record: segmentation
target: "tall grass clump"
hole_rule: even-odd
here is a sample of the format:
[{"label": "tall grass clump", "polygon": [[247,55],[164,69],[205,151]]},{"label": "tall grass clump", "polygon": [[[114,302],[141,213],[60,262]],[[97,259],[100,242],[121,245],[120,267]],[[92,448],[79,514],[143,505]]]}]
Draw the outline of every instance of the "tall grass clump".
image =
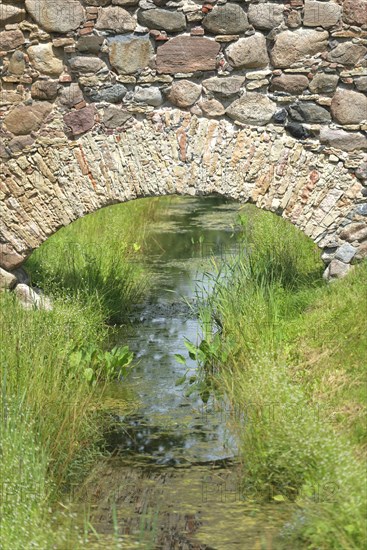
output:
[{"label": "tall grass clump", "polygon": [[50,525],[51,519],[49,508],[64,488],[82,478],[98,454],[98,443],[101,439],[101,426],[96,417],[96,408],[98,404],[96,389],[89,384],[82,370],[71,365],[70,358],[75,349],[90,344],[102,346],[105,335],[102,310],[91,303],[87,304],[60,298],[54,300],[52,311],[25,311],[17,302],[12,294],[2,293],[0,297],[2,313],[1,322],[1,408],[0,412],[1,446],[0,476],[3,494],[1,516],[1,530],[3,548],[51,548],[47,538],[52,534],[45,526]]},{"label": "tall grass clump", "polygon": [[154,199],[144,199],[106,208],[78,220],[69,226],[63,228],[50,238],[37,250],[32,255],[25,266],[32,279],[32,284],[40,287],[47,293],[54,295],[66,292],[79,300],[89,301],[92,297],[102,307],[106,320],[113,323],[121,323],[134,305],[141,300],[147,289],[147,274],[140,261],[144,250],[145,236],[149,224],[164,206],[166,201]]},{"label": "tall grass clump", "polygon": [[0,394],[0,524],[1,548],[8,550],[39,548],[43,550],[86,547],[64,522],[70,522],[67,512],[61,514],[59,505],[74,484],[79,485],[103,450],[102,443],[103,420],[100,399],[105,381],[124,372],[131,362],[132,355],[126,346],[107,351],[108,333],[106,321],[122,321],[131,306],[141,298],[145,291],[147,277],[139,263],[144,245],[147,225],[156,215],[165,202],[143,200],[106,209],[78,221],[54,235],[30,257],[26,265],[32,283],[52,296],[52,311],[24,310],[11,293],[0,293],[1,318],[0,337]]},{"label": "tall grass clump", "polygon": [[[358,267],[346,280],[328,285],[322,280],[323,265],[313,243],[284,220],[270,214],[253,212],[249,207],[243,219],[245,252],[230,269],[231,275],[227,280],[219,277],[214,291],[207,301],[212,317],[220,327],[222,351],[217,357],[226,357],[225,361],[218,360],[211,372],[213,386],[225,392],[235,412],[233,421],[237,431],[244,464],[243,490],[265,499],[295,503],[295,516],[283,533],[291,546],[338,550],[362,548],[365,543],[365,472],[358,448],[353,446],[355,439],[353,430],[338,430],[333,418],[336,409],[342,417],[346,395],[351,396],[362,406],[362,374],[366,364],[366,352],[363,342],[365,329],[356,330],[352,319],[353,313],[361,320],[364,314],[366,279],[366,266]],[[326,390],[333,379],[338,379],[338,369],[348,373],[337,393]],[[354,351],[354,367],[346,366],[351,347]],[[352,302],[355,310],[345,318],[343,313]],[[356,388],[351,392],[346,389],[345,382]]]}]

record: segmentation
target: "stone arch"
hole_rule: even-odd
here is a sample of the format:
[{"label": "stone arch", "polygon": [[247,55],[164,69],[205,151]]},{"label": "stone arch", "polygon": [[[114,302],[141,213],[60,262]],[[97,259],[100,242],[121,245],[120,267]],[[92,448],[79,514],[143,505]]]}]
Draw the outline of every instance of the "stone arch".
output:
[{"label": "stone arch", "polygon": [[87,133],[74,142],[63,136],[39,138],[28,154],[22,153],[3,164],[0,240],[1,244],[0,267],[9,271],[20,266],[32,251],[60,228],[87,214],[105,206],[142,197],[175,194],[206,194],[217,193],[243,202],[250,201],[260,208],[272,211],[284,217],[310,237],[324,250],[324,259],[329,262],[328,275],[339,276],[348,271],[350,262],[366,253],[365,240],[366,229],[360,202],[363,186],[339,159],[330,159],[328,154],[313,152],[311,143],[301,143],[277,127],[238,127],[226,119],[217,120],[197,117],[185,111],[162,109],[134,122],[121,133],[108,135]]}]

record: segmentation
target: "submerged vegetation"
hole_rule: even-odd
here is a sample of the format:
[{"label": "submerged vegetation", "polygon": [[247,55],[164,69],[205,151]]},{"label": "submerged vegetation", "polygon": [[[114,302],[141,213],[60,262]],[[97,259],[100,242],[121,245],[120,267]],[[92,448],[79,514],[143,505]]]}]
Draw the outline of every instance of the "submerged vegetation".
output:
[{"label": "submerged vegetation", "polygon": [[[243,216],[245,253],[231,267],[231,277],[226,280],[218,275],[214,292],[208,298],[202,313],[205,338],[197,351],[203,365],[205,381],[231,401],[233,424],[237,430],[244,462],[243,491],[273,501],[294,503],[295,511],[293,520],[282,533],[293,546],[326,549],[345,550],[363,548],[365,543],[366,481],[363,454],[367,439],[366,425],[363,420],[366,409],[366,314],[367,264],[357,266],[346,279],[328,285],[322,281],[322,266],[313,244],[285,221],[270,214],[252,212]],[[207,324],[208,318],[213,319],[211,330]],[[218,349],[218,327],[221,345]]]}]

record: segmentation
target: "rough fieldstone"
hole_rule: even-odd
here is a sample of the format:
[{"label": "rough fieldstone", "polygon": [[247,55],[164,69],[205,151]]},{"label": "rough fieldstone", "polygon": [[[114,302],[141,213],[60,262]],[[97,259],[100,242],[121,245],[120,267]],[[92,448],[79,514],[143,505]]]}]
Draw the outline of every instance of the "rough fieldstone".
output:
[{"label": "rough fieldstone", "polygon": [[354,260],[357,261],[363,260],[363,259],[367,257],[367,241],[366,241],[359,246],[355,256],[354,255]]},{"label": "rough fieldstone", "polygon": [[104,61],[98,57],[80,56],[69,59],[69,65],[72,72],[80,73],[83,74],[92,73],[94,74],[100,70],[107,68],[107,67]]},{"label": "rough fieldstone", "polygon": [[[8,31],[4,31],[0,32],[0,50],[6,51],[15,49],[25,43],[25,38],[22,32],[18,29],[16,30]],[[0,9],[1,11],[1,6]]]},{"label": "rough fieldstone", "polygon": [[152,59],[154,54],[154,50],[148,35],[142,36],[136,36],[132,35],[122,36],[121,35],[108,39],[109,49],[109,56],[110,62],[114,69],[116,69],[119,74],[132,74],[148,66]]},{"label": "rough fieldstone", "polygon": [[84,90],[90,101],[95,102],[118,103],[122,101],[127,92],[126,87],[120,83],[115,84],[99,89],[92,88]]},{"label": "rough fieldstone", "polygon": [[225,109],[221,103],[215,99],[211,99],[207,100],[203,100],[200,104],[200,107],[205,116],[212,117],[216,117],[221,116],[225,114]]},{"label": "rough fieldstone", "polygon": [[330,51],[327,56],[327,60],[333,63],[338,63],[344,65],[355,65],[362,60],[364,56],[367,52],[367,48],[362,45],[358,44],[354,44],[349,42],[345,42],[340,44],[335,48]]},{"label": "rough fieldstone", "polygon": [[367,239],[367,227],[365,223],[351,223],[343,229],[340,235],[340,239],[346,240],[350,242],[357,241],[363,241]]},{"label": "rough fieldstone", "polygon": [[81,109],[72,111],[64,115],[64,120],[65,124],[69,127],[73,135],[79,135],[84,133],[92,129],[94,125],[95,121],[94,117],[96,112],[95,107],[90,105]]},{"label": "rough fieldstone", "polygon": [[27,51],[30,61],[34,68],[42,74],[50,76],[59,76],[63,71],[63,61],[58,57],[56,52],[51,43],[47,43],[43,44],[40,44],[29,47]]},{"label": "rough fieldstone", "polygon": [[327,94],[334,93],[336,89],[339,80],[339,76],[330,74],[321,73],[317,73],[309,84],[309,88],[312,93],[319,94],[319,93],[323,94]]},{"label": "rough fieldstone", "polygon": [[90,6],[99,7],[104,7],[111,3],[111,0],[85,0],[85,3]]},{"label": "rough fieldstone", "polygon": [[165,10],[166,9],[153,9],[149,10],[139,10],[137,16],[139,24],[150,29],[164,30],[168,32],[180,32],[186,30],[186,20],[185,15],[181,12]]},{"label": "rough fieldstone", "polygon": [[199,98],[201,94],[201,86],[190,81],[186,80],[179,80],[173,82],[171,87],[167,95],[168,100],[173,104],[177,106],[182,108],[186,108],[192,106]]},{"label": "rough fieldstone", "polygon": [[360,91],[367,92],[367,76],[363,77],[361,77],[355,78],[355,85],[358,91]]},{"label": "rough fieldstone", "polygon": [[305,26],[329,28],[337,24],[341,16],[342,8],[338,4],[331,2],[323,2],[312,0],[305,0],[304,13],[304,18],[303,22]]},{"label": "rough fieldstone", "polygon": [[12,6],[11,4],[0,4],[0,28],[8,24],[18,23],[25,19],[26,14],[25,10],[21,8],[16,6]]},{"label": "rough fieldstone", "polygon": [[25,135],[38,130],[41,126],[43,122],[53,109],[51,103],[41,102],[30,105],[32,106],[19,105],[13,108],[5,117],[4,122],[8,131],[16,135]]},{"label": "rough fieldstone", "polygon": [[328,40],[328,31],[319,31],[308,29],[300,29],[295,31],[285,31],[277,35],[275,39],[275,43],[271,53],[272,64],[276,67],[283,68],[287,68],[292,64],[302,59],[307,55],[312,56],[327,49]]},{"label": "rough fieldstone", "polygon": [[245,124],[254,125],[265,125],[270,121],[276,110],[276,104],[270,100],[267,96],[257,93],[248,93],[236,100],[227,108],[226,113],[231,119]]},{"label": "rough fieldstone", "polygon": [[367,25],[367,0],[344,0],[343,5],[343,20],[350,25]]},{"label": "rough fieldstone", "polygon": [[59,84],[58,81],[50,80],[39,80],[34,82],[31,88],[31,95],[33,99],[44,100],[52,100],[56,98],[58,91]]},{"label": "rough fieldstone", "polygon": [[300,94],[309,86],[309,81],[307,77],[303,75],[298,75],[284,74],[280,76],[273,78],[271,84],[271,91],[281,91],[290,94]]},{"label": "rough fieldstone", "polygon": [[5,148],[4,142],[1,140],[0,141],[0,159],[2,159],[6,160],[10,158],[10,155],[8,150],[6,146]]},{"label": "rough fieldstone", "polygon": [[364,180],[367,181],[367,162],[362,162],[358,167],[356,170],[356,177],[361,180],[364,181]]},{"label": "rough fieldstone", "polygon": [[247,38],[241,38],[236,42],[230,45],[226,50],[226,54],[230,64],[236,68],[265,68],[269,63],[269,58],[268,56],[265,37],[261,33],[257,33]]},{"label": "rough fieldstone", "polygon": [[292,29],[296,29],[302,25],[302,16],[300,11],[292,10],[286,15],[286,26]]},{"label": "rough fieldstone", "polygon": [[351,151],[361,149],[367,149],[367,139],[364,135],[360,133],[356,133],[346,132],[345,130],[339,129],[336,130],[325,127],[320,129],[320,142],[325,145],[346,151]]},{"label": "rough fieldstone", "polygon": [[24,261],[24,257],[19,254],[8,244],[0,243],[0,258],[1,266],[6,270],[10,271],[19,267]]},{"label": "rough fieldstone", "polygon": [[10,90],[4,90],[0,91],[0,106],[10,105],[14,105],[19,103],[22,102],[24,97],[23,94]]},{"label": "rough fieldstone", "polygon": [[350,244],[348,243],[344,243],[344,244],[340,246],[337,250],[335,255],[335,259],[339,260],[345,263],[349,263],[352,259],[354,256],[356,252],[356,248]]},{"label": "rough fieldstone", "polygon": [[277,124],[282,124],[286,121],[287,117],[288,114],[286,109],[283,108],[275,112],[275,113],[272,120]]},{"label": "rough fieldstone", "polygon": [[134,31],[136,26],[136,22],[134,18],[129,14],[129,12],[122,8],[117,6],[111,6],[106,8],[100,8],[98,14],[98,18],[95,27],[98,30],[107,30],[116,33],[126,33]]},{"label": "rough fieldstone", "polygon": [[203,86],[210,92],[214,93],[223,98],[230,97],[238,93],[245,81],[245,76],[231,76],[222,78],[218,77],[214,77],[207,79],[203,81]]},{"label": "rough fieldstone", "polygon": [[14,292],[23,308],[28,310],[33,309],[37,309],[49,311],[53,310],[52,304],[50,299],[39,292],[37,292],[32,288],[27,285],[23,284],[18,284],[15,288]]},{"label": "rough fieldstone", "polygon": [[298,122],[313,123],[324,124],[330,122],[331,118],[330,114],[325,108],[315,104],[311,102],[301,102],[297,104],[293,104],[289,106],[289,113],[293,120]]},{"label": "rough fieldstone", "polygon": [[189,73],[197,71],[214,70],[216,67],[216,58],[220,49],[220,44],[208,38],[185,36],[178,36],[170,40],[158,48],[156,61],[157,71],[160,73],[175,73],[180,72],[185,73]]},{"label": "rough fieldstone", "polygon": [[85,18],[85,12],[79,0],[59,0],[55,1],[45,0],[26,0],[26,8],[28,12],[39,25],[45,30],[49,32],[64,33],[77,29],[81,23]]},{"label": "rough fieldstone", "polygon": [[247,30],[249,27],[247,16],[241,6],[237,4],[228,4],[217,6],[204,17],[203,21],[203,25],[206,30],[214,34],[240,34]]},{"label": "rough fieldstone", "polygon": [[338,279],[343,277],[347,274],[351,267],[350,264],[346,264],[337,259],[333,259],[330,263],[324,275],[325,280],[326,279]]},{"label": "rough fieldstone", "polygon": [[9,290],[13,288],[17,284],[17,280],[15,276],[1,268],[0,269],[0,291],[3,290]]},{"label": "rough fieldstone", "polygon": [[79,52],[86,52],[91,53],[98,54],[105,39],[101,36],[93,35],[88,35],[86,36],[81,36],[77,42],[76,47]]},{"label": "rough fieldstone", "polygon": [[250,4],[248,12],[248,17],[250,22],[256,29],[265,30],[270,30],[274,28],[279,26],[284,20],[283,13],[284,9],[284,5],[280,5],[271,3],[263,3],[259,4]]},{"label": "rough fieldstone", "polygon": [[357,214],[362,216],[367,217],[367,203],[365,203],[357,206],[356,211]]},{"label": "rough fieldstone", "polygon": [[363,120],[367,120],[367,97],[362,93],[357,92],[350,90],[340,89],[336,91],[331,103],[331,110],[333,118],[339,123],[347,125],[350,124],[358,124]]},{"label": "rough fieldstone", "polygon": [[112,4],[114,5],[123,6],[134,6],[138,4],[139,2],[139,0],[112,0]]},{"label": "rough fieldstone", "polygon": [[61,104],[69,108],[83,101],[84,97],[82,91],[77,83],[71,83],[70,86],[63,88],[60,95],[59,99]]},{"label": "rough fieldstone", "polygon": [[22,75],[25,71],[26,66],[24,53],[18,50],[17,50],[12,54],[8,67],[8,73],[15,75]]},{"label": "rough fieldstone", "polygon": [[163,103],[163,98],[159,88],[153,87],[148,87],[146,88],[137,86],[135,89],[133,99],[134,101],[139,102],[145,103],[149,105],[157,107]]},{"label": "rough fieldstone", "polygon": [[285,127],[288,132],[295,138],[300,140],[304,140],[310,137],[310,133],[303,125],[296,122],[288,122]]},{"label": "rough fieldstone", "polygon": [[132,118],[132,114],[120,108],[112,106],[107,108],[104,112],[102,121],[104,125],[108,128],[115,129],[124,125],[128,120]]},{"label": "rough fieldstone", "polygon": [[28,135],[19,135],[10,140],[9,144],[8,142],[8,147],[12,154],[24,153],[26,149],[31,147],[34,143],[35,139],[32,136]]}]

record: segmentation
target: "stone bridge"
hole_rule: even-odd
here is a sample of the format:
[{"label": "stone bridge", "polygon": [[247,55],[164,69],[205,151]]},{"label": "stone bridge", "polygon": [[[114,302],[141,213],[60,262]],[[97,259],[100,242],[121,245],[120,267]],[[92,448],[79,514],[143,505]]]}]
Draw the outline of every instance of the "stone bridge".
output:
[{"label": "stone bridge", "polygon": [[220,194],[243,202],[249,201],[286,218],[310,237],[323,249],[327,278],[343,276],[352,264],[367,255],[367,96],[367,0],[295,0],[267,2],[249,0],[240,2],[185,0],[0,0],[0,138],[1,186],[0,267],[10,272],[20,266],[33,250],[64,225],[105,206],[142,197],[172,194]]}]

